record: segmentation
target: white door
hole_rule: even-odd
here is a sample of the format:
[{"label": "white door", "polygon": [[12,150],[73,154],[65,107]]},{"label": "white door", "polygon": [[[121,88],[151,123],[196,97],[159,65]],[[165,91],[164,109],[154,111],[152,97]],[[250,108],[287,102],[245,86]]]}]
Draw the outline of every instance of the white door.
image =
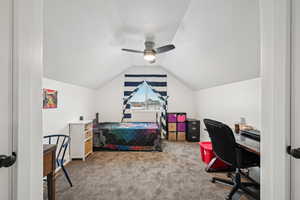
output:
[{"label": "white door", "polygon": [[[12,34],[11,30],[12,24],[11,19],[12,13],[11,4],[12,0],[1,0],[0,3],[0,155],[11,155],[12,141],[12,91],[12,74],[11,51],[11,38]],[[0,170],[0,200],[11,200],[11,195],[12,187],[11,168],[5,168],[3,166]]]},{"label": "white door", "polygon": [[[291,142],[292,148],[300,148],[300,0],[292,0],[293,5],[292,6],[292,40],[291,45],[292,43],[292,49],[291,53],[292,57],[292,106],[291,111],[292,117],[291,115],[292,126]],[[300,200],[300,192],[299,188],[300,184],[300,159],[291,158],[291,200]]]}]

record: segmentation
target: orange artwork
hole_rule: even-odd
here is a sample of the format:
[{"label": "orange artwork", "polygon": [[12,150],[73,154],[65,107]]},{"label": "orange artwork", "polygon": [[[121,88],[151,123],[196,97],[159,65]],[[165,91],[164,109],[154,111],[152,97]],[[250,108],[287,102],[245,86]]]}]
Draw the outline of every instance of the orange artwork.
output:
[{"label": "orange artwork", "polygon": [[57,91],[55,90],[47,89],[43,89],[43,107],[44,109],[48,109],[57,108]]}]

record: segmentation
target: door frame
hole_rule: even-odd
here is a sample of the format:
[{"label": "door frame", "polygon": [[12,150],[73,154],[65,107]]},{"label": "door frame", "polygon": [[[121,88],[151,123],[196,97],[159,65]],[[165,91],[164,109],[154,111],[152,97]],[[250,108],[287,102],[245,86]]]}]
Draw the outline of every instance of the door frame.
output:
[{"label": "door frame", "polygon": [[290,127],[291,85],[290,79],[291,75],[291,56],[290,52],[291,48],[291,0],[260,0],[261,48],[261,65],[262,87],[262,124],[261,147],[261,199],[265,200],[269,199],[276,200],[290,200],[290,157],[286,152],[286,148],[290,143]]},{"label": "door frame", "polygon": [[[286,147],[290,142],[290,40],[291,0],[260,0],[261,44],[261,65],[262,87],[262,109],[261,164],[261,199],[265,200],[270,199],[275,200],[290,199],[290,158],[285,152]],[[14,170],[14,199],[21,200],[34,200],[42,199],[42,134],[41,93],[42,83],[41,85],[43,62],[42,64],[43,32],[43,1],[39,0],[12,0],[13,4],[13,20],[14,24],[13,47],[14,87],[14,148],[17,152],[18,156],[17,166]]]},{"label": "door frame", "polygon": [[42,87],[43,53],[43,0],[11,0],[12,14],[11,13],[12,23],[12,47],[13,89],[13,151],[17,152],[17,161],[12,170],[13,171],[12,200],[38,200],[43,199],[43,158],[42,139],[43,135],[42,128]]}]

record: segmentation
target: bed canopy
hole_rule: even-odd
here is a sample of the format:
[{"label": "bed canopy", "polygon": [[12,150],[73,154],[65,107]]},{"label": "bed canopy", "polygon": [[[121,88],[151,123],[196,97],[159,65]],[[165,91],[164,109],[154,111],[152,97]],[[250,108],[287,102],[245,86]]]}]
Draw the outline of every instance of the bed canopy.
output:
[{"label": "bed canopy", "polygon": [[125,74],[125,78],[124,87],[125,87],[123,103],[123,116],[121,121],[124,122],[128,121],[132,118],[131,107],[130,101],[144,83],[146,83],[152,91],[156,94],[157,94],[159,100],[161,104],[160,108],[160,112],[159,123],[161,127],[161,133],[162,137],[166,137],[166,118],[168,101],[167,90],[167,75],[165,74]]}]

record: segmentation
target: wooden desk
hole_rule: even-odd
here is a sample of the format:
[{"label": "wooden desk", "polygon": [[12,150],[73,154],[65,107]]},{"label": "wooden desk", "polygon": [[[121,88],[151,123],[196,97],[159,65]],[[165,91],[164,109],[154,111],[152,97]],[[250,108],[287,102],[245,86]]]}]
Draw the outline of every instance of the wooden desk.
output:
[{"label": "wooden desk", "polygon": [[246,137],[239,134],[234,133],[236,141],[237,144],[241,147],[247,150],[260,156],[260,142]]},{"label": "wooden desk", "polygon": [[56,160],[56,145],[46,144],[44,144],[43,147],[43,176],[47,176],[48,197],[49,200],[55,200],[55,178]]}]

